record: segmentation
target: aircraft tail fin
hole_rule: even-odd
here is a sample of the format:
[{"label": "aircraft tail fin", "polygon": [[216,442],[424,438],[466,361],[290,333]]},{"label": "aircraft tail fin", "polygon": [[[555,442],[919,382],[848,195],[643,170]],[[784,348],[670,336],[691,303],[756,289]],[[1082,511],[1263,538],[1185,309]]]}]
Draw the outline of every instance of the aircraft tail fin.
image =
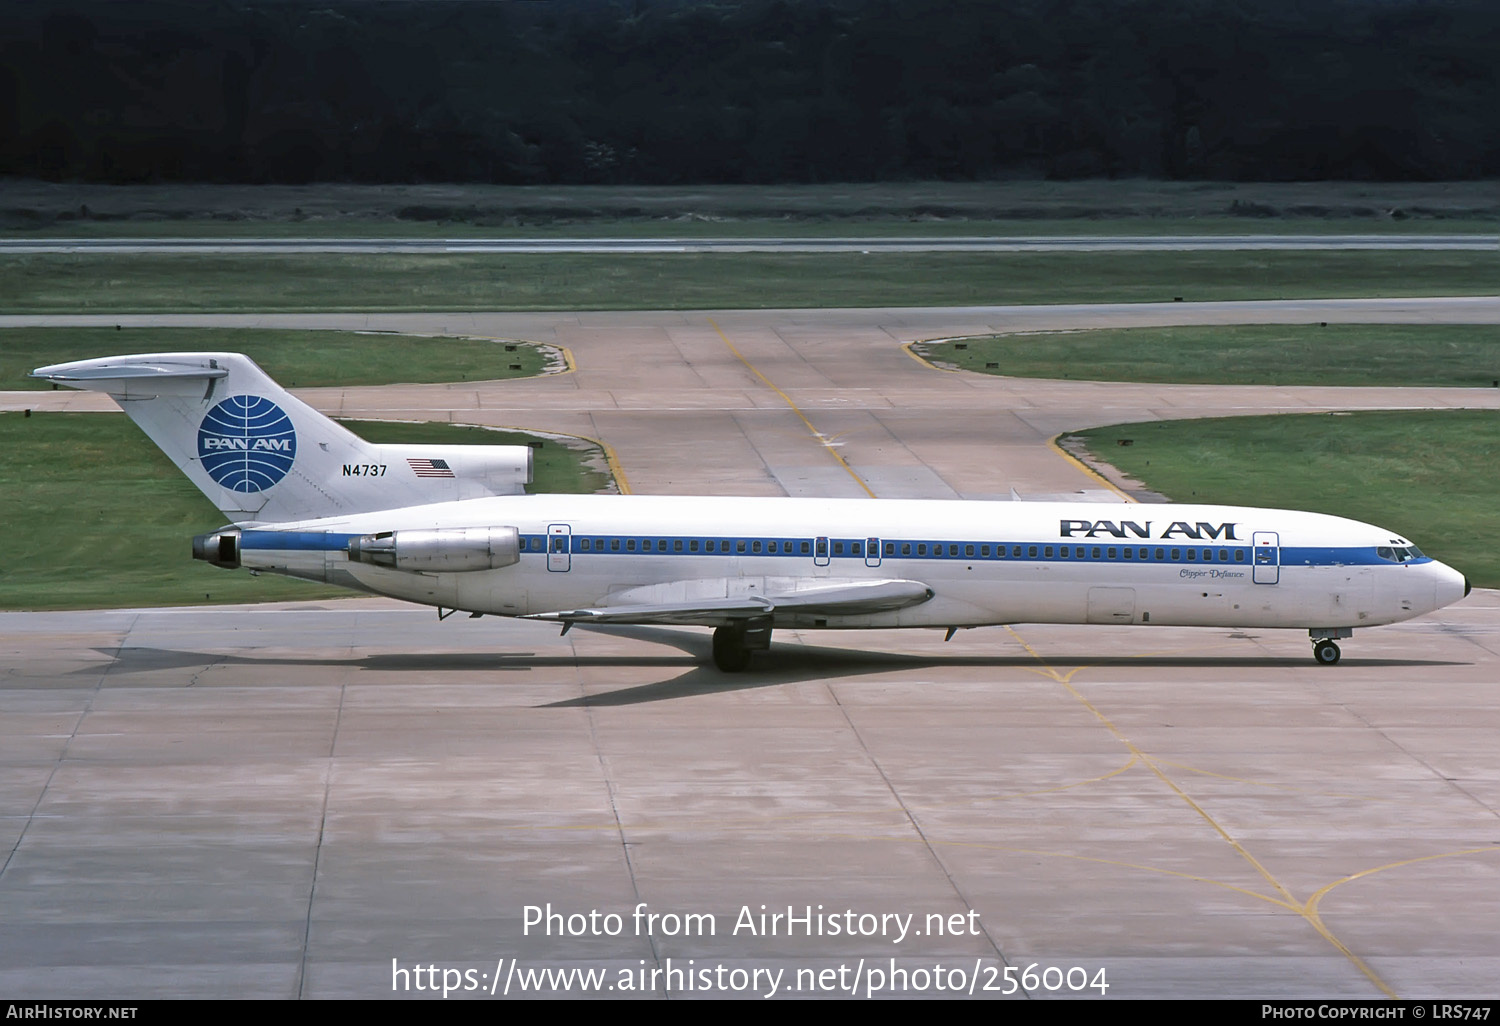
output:
[{"label": "aircraft tail fin", "polygon": [[245,355],[229,353],[165,353],[130,355],[72,362],[39,368],[31,376],[70,387],[109,393],[132,419],[230,520],[237,523],[272,523],[356,513],[522,491],[531,478],[531,449],[524,446],[476,446],[384,445],[367,442],[287,392]]}]

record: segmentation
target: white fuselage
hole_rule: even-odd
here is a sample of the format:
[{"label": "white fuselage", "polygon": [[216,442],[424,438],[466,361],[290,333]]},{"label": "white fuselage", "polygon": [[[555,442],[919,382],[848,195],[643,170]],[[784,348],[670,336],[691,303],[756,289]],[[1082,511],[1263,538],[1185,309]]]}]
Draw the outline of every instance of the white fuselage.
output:
[{"label": "white fuselage", "polygon": [[[588,606],[691,602],[788,591],[824,583],[888,580],[923,582],[933,593],[929,600],[897,609],[848,616],[777,610],[774,626],[846,628],[971,626],[1028,622],[1268,627],[1351,628],[1393,623],[1431,611],[1463,597],[1467,583],[1454,569],[1410,550],[1410,543],[1378,527],[1317,513],[1221,506],[894,500],[541,495],[492,497],[243,529],[240,558],[245,567],[322,580],[421,603],[476,612],[520,617]],[[350,561],[348,537],[390,531],[503,526],[520,532],[520,561],[499,568],[448,573],[414,572]]]}]

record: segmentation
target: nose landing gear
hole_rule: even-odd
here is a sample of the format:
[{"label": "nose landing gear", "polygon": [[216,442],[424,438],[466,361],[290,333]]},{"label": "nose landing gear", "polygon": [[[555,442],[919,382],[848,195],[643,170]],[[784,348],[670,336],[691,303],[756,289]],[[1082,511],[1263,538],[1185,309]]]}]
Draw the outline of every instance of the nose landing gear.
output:
[{"label": "nose landing gear", "polygon": [[1340,648],[1333,640],[1323,639],[1315,642],[1313,646],[1314,657],[1316,662],[1323,665],[1337,664],[1341,656]]},{"label": "nose landing gear", "polygon": [[1334,639],[1348,638],[1352,636],[1352,628],[1314,628],[1309,630],[1309,635],[1312,639],[1314,660],[1321,665],[1333,665],[1339,662],[1341,655],[1340,648]]}]

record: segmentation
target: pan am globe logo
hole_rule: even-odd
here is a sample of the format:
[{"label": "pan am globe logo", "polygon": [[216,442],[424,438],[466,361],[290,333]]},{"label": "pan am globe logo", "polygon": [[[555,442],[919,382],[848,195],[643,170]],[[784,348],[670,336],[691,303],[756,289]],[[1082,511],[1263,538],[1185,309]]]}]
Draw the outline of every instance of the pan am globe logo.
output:
[{"label": "pan am globe logo", "polygon": [[293,466],[296,450],[296,436],[292,421],[280,407],[262,396],[240,395],[227,398],[215,406],[203,419],[198,434],[198,456],[203,467],[215,482],[234,492],[253,493],[270,488],[283,479]]}]

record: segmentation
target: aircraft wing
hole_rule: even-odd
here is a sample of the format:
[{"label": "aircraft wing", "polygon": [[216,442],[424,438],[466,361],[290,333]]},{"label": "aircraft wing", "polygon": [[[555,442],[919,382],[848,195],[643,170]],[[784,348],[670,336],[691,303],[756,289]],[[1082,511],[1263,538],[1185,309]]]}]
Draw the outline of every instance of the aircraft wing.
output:
[{"label": "aircraft wing", "polygon": [[926,584],[908,580],[818,582],[816,586],[787,591],[719,598],[699,598],[686,600],[619,604],[533,614],[525,618],[567,623],[675,624],[680,625],[720,625],[740,620],[772,615],[778,611],[831,616],[866,614],[893,610],[927,601],[934,593]]}]

